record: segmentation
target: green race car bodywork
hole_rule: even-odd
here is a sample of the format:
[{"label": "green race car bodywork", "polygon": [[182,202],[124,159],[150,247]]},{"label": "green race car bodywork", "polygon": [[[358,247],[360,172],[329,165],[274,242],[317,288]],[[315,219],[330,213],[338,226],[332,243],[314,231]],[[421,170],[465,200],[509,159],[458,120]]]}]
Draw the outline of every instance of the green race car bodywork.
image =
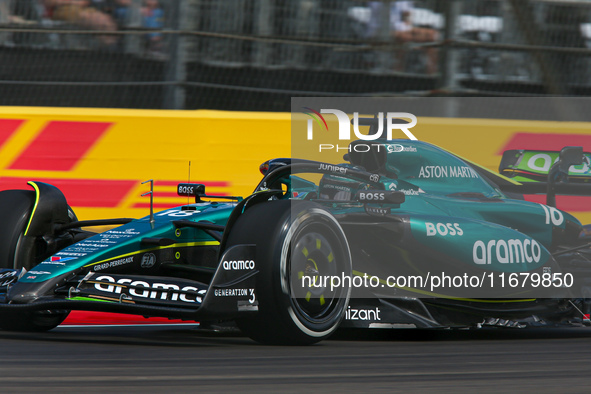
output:
[{"label": "green race car bodywork", "polygon": [[[514,152],[504,156],[501,171],[515,179],[494,173],[429,143],[405,140],[375,140],[367,150],[363,141],[352,142],[344,165],[287,159],[272,159],[261,167],[265,175],[252,196],[231,201],[209,198],[198,185],[179,184],[179,194],[196,196],[196,202],[139,219],[101,222],[122,225],[96,235],[80,228],[96,223],[79,222],[69,214],[65,197],[51,185],[30,182],[36,192],[17,191],[32,201],[18,216],[6,209],[5,217],[15,223],[13,230],[4,230],[5,245],[1,289],[0,320],[7,329],[48,329],[58,324],[68,310],[78,309],[132,313],[207,321],[235,320],[240,328],[257,341],[275,343],[267,337],[278,330],[286,332],[276,343],[311,343],[326,337],[339,327],[416,327],[431,328],[477,326],[485,324],[517,327],[550,323],[580,324],[588,321],[588,291],[589,249],[583,226],[574,216],[555,207],[523,200],[522,193],[551,190],[555,194],[566,188],[586,193],[589,176],[588,154],[569,156],[553,152]],[[303,276],[322,278],[326,274],[375,279],[371,286],[351,286],[336,290],[327,284],[296,287]],[[572,274],[576,280],[568,286],[509,285],[509,279],[547,276]],[[445,274],[480,279],[468,285],[434,285],[433,276],[440,280]],[[412,284],[389,286],[388,279],[392,277],[416,278]],[[9,318],[24,322],[16,326],[8,323]]]}]

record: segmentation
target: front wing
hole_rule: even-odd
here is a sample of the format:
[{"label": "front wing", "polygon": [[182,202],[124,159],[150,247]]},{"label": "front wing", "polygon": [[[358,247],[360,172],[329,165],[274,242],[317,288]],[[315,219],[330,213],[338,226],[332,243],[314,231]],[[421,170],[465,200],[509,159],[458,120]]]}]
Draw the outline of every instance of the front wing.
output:
[{"label": "front wing", "polygon": [[[238,245],[226,250],[210,284],[182,278],[88,272],[84,273],[71,272],[40,283],[19,282],[20,278],[31,273],[23,269],[17,270],[5,269],[0,271],[0,313],[33,310],[79,310],[112,312],[186,319],[190,320],[208,318],[234,318],[241,315],[258,311],[258,301],[256,297],[255,283],[258,272],[254,257],[255,249],[254,245]],[[238,261],[247,261],[251,264],[230,264]]]}]

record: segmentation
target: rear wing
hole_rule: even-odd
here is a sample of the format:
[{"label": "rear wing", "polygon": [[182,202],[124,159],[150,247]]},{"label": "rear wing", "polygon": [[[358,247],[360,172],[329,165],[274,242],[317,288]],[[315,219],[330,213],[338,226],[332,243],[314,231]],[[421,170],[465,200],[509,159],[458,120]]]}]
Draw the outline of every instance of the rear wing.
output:
[{"label": "rear wing", "polygon": [[500,174],[519,182],[521,185],[508,185],[501,190],[527,194],[532,193],[547,193],[547,205],[555,206],[555,194],[591,195],[591,153],[583,152],[583,147],[565,147],[560,151],[508,150],[504,152],[499,169]]},{"label": "rear wing", "polygon": [[[544,151],[522,150],[509,150],[504,152],[499,168],[501,174],[520,182],[526,182],[539,181],[546,182],[551,168],[559,159],[562,151]],[[565,147],[572,157],[567,160],[579,162],[581,164],[571,165],[568,169],[568,174],[569,182],[576,183],[591,183],[591,153],[587,152],[583,152],[581,147]]]}]

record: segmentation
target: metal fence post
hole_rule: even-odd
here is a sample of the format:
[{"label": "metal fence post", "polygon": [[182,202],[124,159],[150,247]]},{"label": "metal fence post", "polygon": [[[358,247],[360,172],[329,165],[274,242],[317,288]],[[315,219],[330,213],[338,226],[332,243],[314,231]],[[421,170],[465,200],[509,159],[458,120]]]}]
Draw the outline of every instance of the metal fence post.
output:
[{"label": "metal fence post", "polygon": [[170,36],[169,43],[168,60],[165,64],[165,80],[171,84],[164,86],[163,109],[185,109],[185,89],[183,84],[186,80],[186,67],[187,51],[186,38],[180,34],[183,29],[187,24],[186,2],[182,0],[174,0],[170,8],[169,27],[173,32]]},{"label": "metal fence post", "polygon": [[[9,15],[10,15],[11,1],[13,0],[0,0],[0,25],[8,24],[10,20]],[[7,32],[0,32],[0,45],[4,45],[9,39],[11,33]]]},{"label": "metal fence post", "polygon": [[[205,12],[204,7],[206,0],[184,0],[186,3],[184,10],[184,20],[182,24],[183,29],[192,32],[204,30],[202,16]],[[202,47],[204,38],[192,35],[189,35],[185,37],[186,62],[194,62],[199,59],[202,59],[206,52]]]},{"label": "metal fence post", "polygon": [[391,71],[393,67],[393,61],[392,54],[393,52],[391,34],[390,18],[392,3],[392,1],[382,1],[381,11],[377,17],[378,19],[378,42],[381,46],[377,57],[376,67],[376,71],[380,73],[387,73]]},{"label": "metal fence post", "polygon": [[[522,30],[527,44],[538,48],[544,45],[543,39],[541,32],[535,19],[535,11],[530,3],[516,0],[508,0],[512,6],[519,28]],[[564,86],[561,84],[560,77],[556,75],[555,68],[551,61],[551,56],[546,52],[542,50],[536,50],[532,51],[532,59],[538,64],[543,82],[546,86],[549,94],[556,95],[560,95],[564,94]]]},{"label": "metal fence post", "polygon": [[[141,12],[142,0],[132,0],[132,2],[128,8],[128,14],[126,18],[125,25],[128,28],[138,28],[142,26],[142,19]],[[137,34],[131,34],[126,36],[125,35],[124,48],[125,52],[128,53],[138,54],[141,53],[141,35]]]},{"label": "metal fence post", "polygon": [[[233,35],[241,35],[250,34],[249,27],[247,21],[251,20],[252,16],[249,11],[249,3],[242,0],[216,0],[211,3],[210,8],[210,18],[209,23],[211,32]],[[228,64],[241,64],[245,62],[244,50],[245,44],[243,40],[221,37],[208,39],[209,44],[207,47],[207,58],[216,62]],[[248,61],[252,61],[249,57]]]},{"label": "metal fence post", "polygon": [[444,13],[445,17],[444,35],[443,40],[444,44],[441,48],[440,53],[440,76],[439,85],[440,89],[446,90],[452,92],[457,89],[458,61],[457,50],[453,47],[453,43],[457,36],[457,23],[460,12],[460,2],[457,0],[449,0],[445,2],[445,9]]},{"label": "metal fence post", "polygon": [[[255,2],[255,35],[262,37],[269,37],[273,34],[274,16],[274,9],[273,0],[260,0]],[[258,41],[254,42],[253,61],[257,66],[265,66],[269,64],[270,50],[270,44],[265,42]]]},{"label": "metal fence post", "polygon": [[[318,38],[319,28],[319,9],[320,5],[318,0],[299,0],[296,12],[296,18],[295,25],[297,38],[303,38],[314,39]],[[295,66],[300,67],[306,65],[306,55],[309,47],[302,45],[295,45],[291,58],[291,63]]]}]

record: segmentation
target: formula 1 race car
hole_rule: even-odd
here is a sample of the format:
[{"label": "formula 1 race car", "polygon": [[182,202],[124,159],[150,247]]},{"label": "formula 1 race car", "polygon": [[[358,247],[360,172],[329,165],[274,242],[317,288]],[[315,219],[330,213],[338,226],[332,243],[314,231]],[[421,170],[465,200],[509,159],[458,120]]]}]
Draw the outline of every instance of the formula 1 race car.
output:
[{"label": "formula 1 race car", "polygon": [[[40,331],[57,327],[72,310],[117,312],[208,322],[233,321],[246,335],[264,344],[310,344],[326,338],[340,327],[369,328],[431,328],[496,326],[511,327],[560,324],[581,325],[589,322],[590,303],[587,296],[591,285],[584,277],[591,266],[590,236],[575,217],[554,207],[556,193],[581,194],[589,193],[589,154],[574,146],[558,152],[508,151],[503,156],[500,175],[428,143],[408,140],[375,140],[370,149],[355,149],[366,141],[352,141],[346,164],[337,165],[297,159],[273,159],[260,166],[264,177],[253,194],[245,198],[208,196],[202,184],[178,184],[178,195],[195,197],[194,203],[156,213],[140,219],[78,220],[63,194],[52,185],[30,181],[31,190],[0,191],[0,328],[7,330]],[[459,283],[440,284],[446,277],[420,267],[425,261],[443,273],[459,272],[483,282],[463,284],[477,287],[495,280],[493,292],[483,291],[470,298]],[[546,193],[548,204],[528,202],[521,197],[528,193]],[[110,230],[96,234],[85,229],[96,226],[118,225]],[[543,287],[552,287],[552,293],[538,292]],[[527,277],[529,287],[520,286]],[[396,272],[396,283],[389,279]]]}]

